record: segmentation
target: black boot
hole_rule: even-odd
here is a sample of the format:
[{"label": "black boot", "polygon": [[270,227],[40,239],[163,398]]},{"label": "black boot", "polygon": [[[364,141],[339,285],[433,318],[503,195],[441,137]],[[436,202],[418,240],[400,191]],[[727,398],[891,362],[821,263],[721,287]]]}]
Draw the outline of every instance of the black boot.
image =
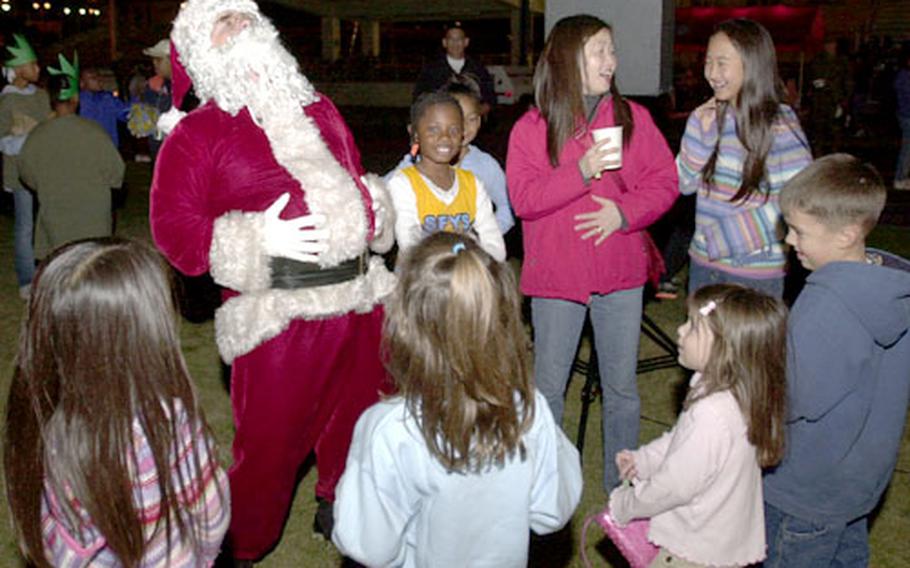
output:
[{"label": "black boot", "polygon": [[251,568],[255,565],[253,560],[243,560],[234,558],[230,544],[227,538],[226,538],[219,555],[214,561],[213,568]]},{"label": "black boot", "polygon": [[331,541],[331,537],[334,524],[333,509],[333,504],[334,503],[317,496],[317,509],[314,518],[313,527],[314,532],[322,535],[327,540]]}]

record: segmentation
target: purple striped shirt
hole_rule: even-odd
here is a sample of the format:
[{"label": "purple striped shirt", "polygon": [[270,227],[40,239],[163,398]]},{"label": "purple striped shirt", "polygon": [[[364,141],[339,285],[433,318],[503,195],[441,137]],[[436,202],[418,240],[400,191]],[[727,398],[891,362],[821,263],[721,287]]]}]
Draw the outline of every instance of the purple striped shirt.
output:
[{"label": "purple striped shirt", "polygon": [[[226,476],[213,455],[207,452],[202,424],[190,424],[178,401],[178,432],[177,455],[172,457],[170,473],[181,507],[178,512],[196,537],[197,543],[180,540],[175,524],[171,523],[169,551],[168,538],[160,511],[161,502],[154,459],[145,435],[136,419],[133,424],[133,442],[137,452],[138,472],[131,466],[135,507],[139,513],[146,539],[146,552],[140,564],[142,568],[162,567],[183,568],[211,566],[218,553],[230,519],[229,489]],[[54,494],[50,483],[46,481],[42,504],[42,529],[47,557],[54,567],[118,567],[123,565],[110,549],[86,510],[80,506],[68,485],[64,487],[64,496],[78,517],[75,523],[60,505],[60,496]],[[193,441],[197,450],[202,471],[198,471],[193,460]],[[182,476],[177,475],[178,468]]]},{"label": "purple striped shirt", "polygon": [[696,228],[689,252],[693,262],[747,278],[771,278],[783,276],[786,257],[783,242],[785,232],[779,206],[779,194],[784,184],[812,161],[809,146],[795,114],[790,107],[781,104],[779,114],[772,127],[773,141],[766,160],[766,173],[761,183],[762,191],[754,194],[745,202],[730,203],[730,199],[737,193],[742,182],[742,169],[747,153],[736,134],[735,118],[732,112],[726,113],[714,178],[714,185],[709,191],[700,174],[713,151],[717,140],[716,117],[703,126],[695,111],[689,117],[677,160],[681,194],[697,193]]}]

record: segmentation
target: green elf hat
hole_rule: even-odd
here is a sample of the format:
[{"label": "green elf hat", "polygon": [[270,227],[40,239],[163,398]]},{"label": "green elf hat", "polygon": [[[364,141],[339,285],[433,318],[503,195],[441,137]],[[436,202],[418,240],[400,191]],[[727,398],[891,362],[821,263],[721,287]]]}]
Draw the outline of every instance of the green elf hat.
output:
[{"label": "green elf hat", "polygon": [[6,49],[11,56],[5,61],[4,66],[8,68],[13,68],[33,62],[38,60],[37,56],[34,50],[22,34],[13,34],[14,45],[7,45]]},{"label": "green elf hat", "polygon": [[67,78],[69,86],[61,91],[59,97],[59,101],[66,101],[72,99],[79,91],[79,72],[78,53],[74,53],[74,59],[72,64],[65,58],[63,54],[58,54],[58,59],[60,64],[59,68],[48,67],[48,73],[52,75],[61,75]]}]

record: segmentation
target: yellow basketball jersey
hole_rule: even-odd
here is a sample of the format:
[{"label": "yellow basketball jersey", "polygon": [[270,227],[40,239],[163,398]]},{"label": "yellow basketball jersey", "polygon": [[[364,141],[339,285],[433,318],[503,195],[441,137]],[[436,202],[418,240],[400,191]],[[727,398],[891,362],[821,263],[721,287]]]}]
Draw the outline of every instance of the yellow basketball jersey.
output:
[{"label": "yellow basketball jersey", "polygon": [[457,168],[453,168],[456,174],[457,194],[454,200],[448,205],[437,198],[415,166],[410,166],[401,170],[408,178],[416,198],[418,218],[424,235],[442,231],[448,232],[465,233],[472,229],[476,216],[477,188],[475,177],[471,172]]}]

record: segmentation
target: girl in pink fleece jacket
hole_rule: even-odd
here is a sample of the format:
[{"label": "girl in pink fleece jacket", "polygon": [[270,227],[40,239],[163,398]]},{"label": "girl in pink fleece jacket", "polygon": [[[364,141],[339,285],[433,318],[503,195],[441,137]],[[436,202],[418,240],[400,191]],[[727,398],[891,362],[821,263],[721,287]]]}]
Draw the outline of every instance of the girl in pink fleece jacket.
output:
[{"label": "girl in pink fleece jacket", "polygon": [[[637,445],[640,407],[636,375],[643,287],[647,279],[646,228],[668,210],[678,194],[678,176],[671,151],[646,110],[620,96],[613,79],[617,66],[610,26],[594,16],[582,15],[561,19],[551,31],[534,76],[536,105],[518,120],[510,135],[506,171],[509,192],[514,211],[522,222],[524,253],[521,278],[521,293],[531,297],[535,347],[535,383],[549,404],[558,424],[562,419],[565,389],[584,323],[590,312],[603,392],[604,486],[607,492],[620,482],[612,458],[620,449]],[[611,126],[622,126],[622,151],[593,140],[592,131]]]},{"label": "girl in pink fleece jacket", "polygon": [[623,450],[615,456],[621,478],[633,481],[613,491],[609,503],[612,516],[620,525],[636,518],[652,518],[648,538],[662,549],[651,566],[742,566],[759,562],[765,558],[765,540],[761,469],[778,463],[783,453],[784,440],[786,309],[781,301],[757,291],[733,283],[701,287],[690,299],[689,319],[678,329],[679,363],[695,371],[680,417],[671,431],[635,451]]}]

